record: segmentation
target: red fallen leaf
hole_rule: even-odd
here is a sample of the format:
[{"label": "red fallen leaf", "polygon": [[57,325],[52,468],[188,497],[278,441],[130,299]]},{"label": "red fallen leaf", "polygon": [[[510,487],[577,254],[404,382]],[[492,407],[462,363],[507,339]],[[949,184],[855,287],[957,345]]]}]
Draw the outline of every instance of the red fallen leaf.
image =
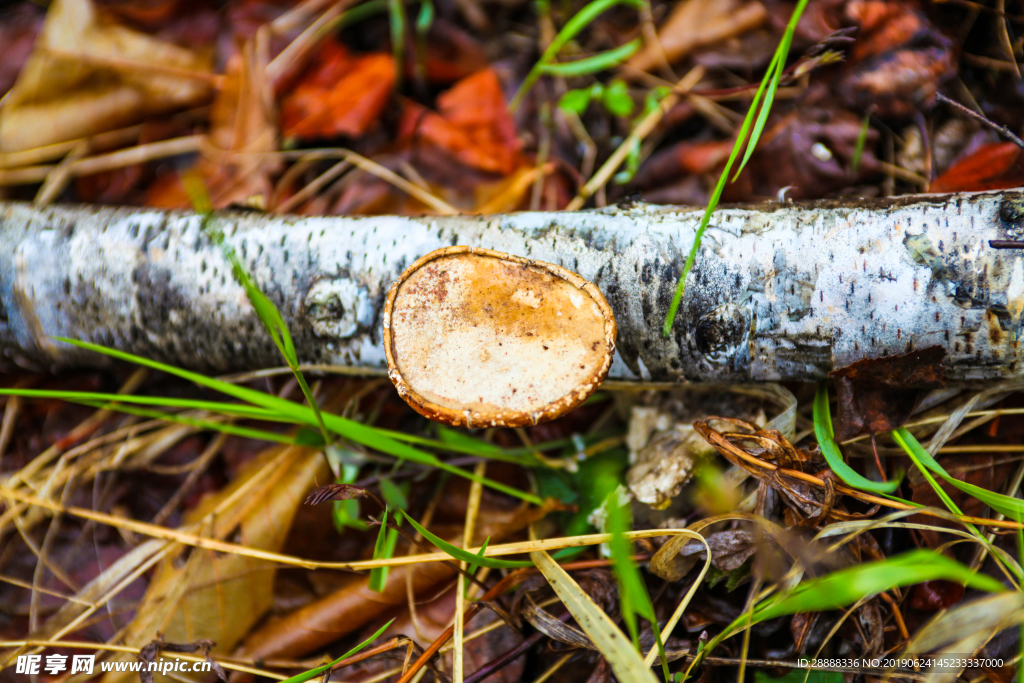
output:
[{"label": "red fallen leaf", "polygon": [[391,93],[395,78],[394,58],[384,53],[373,53],[354,58],[334,40],[325,41],[318,58],[318,65],[307,73],[283,99],[281,108],[283,131],[286,136],[307,139],[343,136],[355,137],[363,134],[376,122]]},{"label": "red fallen leaf", "polygon": [[835,381],[838,395],[838,409],[834,435],[840,442],[865,433],[878,433],[896,429],[908,420],[922,391],[944,385],[944,371],[941,362],[947,352],[940,346],[933,346],[903,355],[862,360],[828,374]]},{"label": "red fallen leaf", "polygon": [[910,606],[914,609],[927,612],[935,612],[952,606],[960,602],[964,595],[965,590],[963,585],[951,581],[941,580],[935,580],[917,584],[913,589],[910,599]]},{"label": "red fallen leaf", "polygon": [[931,184],[929,191],[938,193],[994,190],[1012,188],[1024,185],[1024,151],[1011,141],[984,145],[971,154],[957,162]]},{"label": "red fallen leaf", "polygon": [[478,169],[505,175],[513,171],[520,163],[520,142],[516,136],[515,126],[508,112],[500,82],[493,70],[488,68],[463,79],[438,98],[439,113],[435,113],[415,104],[407,104],[400,126],[400,137],[408,137],[431,144],[443,150],[463,164]]}]

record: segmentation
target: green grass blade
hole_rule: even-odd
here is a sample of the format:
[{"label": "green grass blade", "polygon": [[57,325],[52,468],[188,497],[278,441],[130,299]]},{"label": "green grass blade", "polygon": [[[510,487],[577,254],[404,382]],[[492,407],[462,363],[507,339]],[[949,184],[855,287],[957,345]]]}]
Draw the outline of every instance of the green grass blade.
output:
[{"label": "green grass blade", "polygon": [[299,445],[316,446],[321,444],[309,444],[303,443],[297,438],[272,432],[230,424],[214,422],[156,410],[151,410],[118,404],[114,405],[104,402],[97,401],[66,399],[73,402],[99,409],[112,410],[141,417],[186,425],[209,431],[215,431],[244,438],[257,439],[289,445]]},{"label": "green grass blade", "polygon": [[854,151],[851,160],[851,170],[855,173],[858,171],[866,145],[867,135],[870,129],[870,124],[871,116],[869,112],[864,118],[856,142]]},{"label": "green grass blade", "polygon": [[[983,488],[952,477],[917,440],[906,428],[901,427],[891,433],[893,438],[908,454],[925,474],[926,469],[937,474],[953,486],[983,502],[993,509],[1003,514],[1008,518],[1018,522],[1024,521],[1024,500],[987,490]],[[951,500],[948,500],[947,505],[952,506],[951,510],[961,515]],[[937,487],[937,491],[948,499],[941,487]]]},{"label": "green grass blade", "polygon": [[967,587],[990,592],[999,592],[1007,589],[993,577],[978,573],[948,557],[930,550],[918,549],[884,560],[866,563],[837,571],[823,577],[803,582],[791,592],[756,609],[754,613],[755,623],[790,614],[822,611],[841,607],[898,586],[906,586],[933,580],[946,580],[959,583]]},{"label": "green grass blade", "polygon": [[444,552],[454,558],[465,562],[495,569],[502,569],[532,567],[532,562],[503,560],[495,558],[479,556],[466,550],[451,544],[430,532],[407,514],[403,512],[399,512],[404,519],[409,522],[418,533]]},{"label": "green grass blade", "polygon": [[276,414],[261,408],[229,403],[188,399],[173,397],[156,397],[96,392],[84,392],[60,390],[0,389],[0,395],[15,395],[25,398],[55,399],[80,402],[85,401],[119,403],[132,403],[142,405],[153,405],[186,409],[203,410],[228,416],[271,421],[281,419]]},{"label": "green grass blade", "polygon": [[[753,153],[767,119],[774,97],[776,81],[776,76],[781,74],[779,67],[780,59],[783,54],[782,48],[785,42],[784,37],[771,62],[763,80],[759,85],[752,100],[738,140],[745,148],[744,155],[732,179],[734,183]],[[757,111],[756,121],[753,125],[753,131],[748,140],[747,135],[748,130],[747,121]],[[764,100],[762,105],[762,96]]]},{"label": "green grass blade", "polygon": [[372,636],[341,656],[332,662],[302,673],[282,681],[281,683],[304,683],[324,673],[340,662],[358,653],[370,644],[389,628],[395,619],[392,619],[378,629]]},{"label": "green grass blade", "polygon": [[379,484],[382,496],[386,504],[397,509],[404,510],[408,509],[408,501],[405,495],[399,487],[389,477],[381,476],[379,480]]},{"label": "green grass blade", "polygon": [[835,440],[830,413],[827,384],[823,382],[819,382],[814,402],[813,415],[815,434],[823,455],[831,468],[845,483],[854,488],[885,494],[890,494],[896,490],[901,482],[898,478],[887,482],[876,482],[867,479],[851,468],[844,460]]},{"label": "green grass blade", "polygon": [[639,7],[643,0],[592,0],[566,23],[525,78],[509,104],[509,109],[513,112],[517,110],[522,101],[541,75],[544,66],[551,64],[561,49],[581,31],[592,23],[599,15],[617,5],[622,4]]},{"label": "green grass blade", "polygon": [[[387,527],[388,514],[389,510],[385,508],[382,516],[373,554],[373,560],[390,559],[393,554],[397,539],[397,532]],[[369,589],[375,592],[382,593],[387,579],[389,567],[385,566],[372,569],[370,573],[368,585]]]},{"label": "green grass blade", "polygon": [[805,581],[787,594],[770,597],[755,608],[751,619],[749,614],[741,615],[720,634],[709,643],[709,651],[723,640],[748,627],[777,617],[796,613],[815,612],[836,609],[890,589],[938,579],[957,582],[967,587],[990,592],[1007,590],[999,581],[987,575],[976,573],[969,568],[941,554],[930,550],[918,549],[884,560],[862,564],[837,571],[822,577]]},{"label": "green grass blade", "polygon": [[[474,576],[481,565],[477,563],[472,563],[467,566],[466,570],[467,576],[464,577],[464,588],[468,589],[471,581],[470,577]],[[485,557],[486,551],[489,545],[490,537],[487,537],[481,547],[479,551],[475,556],[481,558]]]},{"label": "green grass blade", "polygon": [[[759,94],[764,87],[766,81],[770,81],[763,105],[746,148],[745,155],[738,168],[734,180],[744,168],[756,147],[767,120],[782,75],[785,69],[785,62],[789,52],[797,24],[809,0],[800,0],[795,8],[769,68],[768,73],[758,89]],[[755,103],[751,103],[751,109],[755,109]]]},{"label": "green grass blade", "polygon": [[403,0],[388,0],[388,7],[390,22],[390,31],[395,73],[395,91],[401,90],[404,67],[404,55],[406,24],[406,14]]},{"label": "green grass blade", "polygon": [[685,289],[685,285],[688,275],[692,268],[701,243],[703,234],[709,224],[711,216],[719,202],[733,164],[742,148],[742,142],[746,139],[756,108],[752,106],[745,118],[729,157],[709,200],[709,202],[695,235],[694,241],[678,281],[662,332],[664,338],[669,338]]},{"label": "green grass blade", "polygon": [[[677,283],[676,289],[668,311],[662,332],[664,338],[669,338],[685,289],[685,283],[694,263],[705,231],[709,223],[711,215],[717,206],[733,165],[745,143],[747,151],[740,171],[755,147],[769,112],[772,100],[767,98],[758,118],[759,126],[747,144],[747,136],[760,102],[760,98],[768,80],[766,75],[757,91],[742,125],[729,157],[712,194],[695,236],[694,241]],[[791,44],[793,33],[808,0],[799,0],[782,39],[773,58],[772,65],[777,65],[775,76],[781,77],[785,58]],[[774,97],[775,90],[773,86],[770,97]]]},{"label": "green grass blade", "polygon": [[[233,247],[225,242],[223,233],[217,224],[212,213],[207,212],[204,218],[204,232],[221,250],[226,260],[231,264],[233,277],[242,287],[259,318],[295,377],[306,400],[311,408],[325,443],[331,443],[318,406],[299,368],[299,363],[293,340],[288,330],[287,325],[276,306],[266,297],[253,280],[245,266],[238,257]],[[199,185],[205,196],[205,188],[195,175],[190,175],[194,185]],[[208,196],[204,202],[209,203]]]},{"label": "green grass blade", "polygon": [[636,650],[640,652],[639,631],[636,615],[641,616],[650,623],[655,635],[665,679],[669,681],[669,672],[655,612],[645,584],[639,570],[633,560],[631,544],[625,534],[631,527],[630,515],[624,505],[619,505],[619,489],[615,489],[606,500],[607,521],[606,528],[612,535],[609,545],[614,573],[619,584],[622,615]]},{"label": "green grass blade", "polygon": [[562,77],[574,77],[583,76],[607,70],[625,61],[635,54],[642,46],[642,39],[638,38],[619,47],[588,57],[570,62],[544,64],[540,66],[541,74]]},{"label": "green grass blade", "polygon": [[[54,336],[56,340],[122,360],[167,373],[274,412],[298,423],[313,426],[317,424],[312,409],[247,387],[238,386],[194,372],[118,350],[87,342]],[[340,436],[398,458],[437,468],[480,483],[494,489],[537,505],[544,503],[536,496],[450,465],[427,453],[398,442],[375,428],[325,412],[323,419],[329,429]]]},{"label": "green grass blade", "polygon": [[346,11],[337,21],[336,29],[339,30],[346,28],[387,10],[387,4],[386,0],[369,0],[358,5]]}]

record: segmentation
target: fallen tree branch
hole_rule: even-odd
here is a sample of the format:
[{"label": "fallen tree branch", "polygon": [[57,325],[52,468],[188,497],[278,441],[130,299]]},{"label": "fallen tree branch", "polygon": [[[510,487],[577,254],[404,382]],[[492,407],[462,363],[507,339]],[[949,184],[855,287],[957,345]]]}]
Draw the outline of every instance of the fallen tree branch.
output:
[{"label": "fallen tree branch", "polygon": [[[992,249],[988,241],[1024,239],[1024,192],[771,204],[717,210],[706,234],[670,339],[659,335],[675,285],[701,216],[700,210],[643,205],[594,211],[475,217],[277,217],[251,213],[219,213],[217,220],[231,244],[287,321],[303,362],[344,365],[378,371],[385,367],[381,333],[383,303],[389,287],[406,266],[433,249],[456,244],[479,246],[563,265],[597,284],[613,307],[619,327],[617,355],[609,376],[616,379],[745,381],[817,379],[860,358],[900,353],[937,344],[947,348],[948,377],[978,379],[1020,375],[1018,343],[1024,321],[1024,255],[1017,249]],[[184,366],[216,373],[278,365],[282,362],[218,248],[203,233],[199,215],[142,209],[65,206],[41,209],[18,203],[0,204],[0,367],[54,368],[101,364],[104,359],[50,339],[55,336],[83,339]]]}]

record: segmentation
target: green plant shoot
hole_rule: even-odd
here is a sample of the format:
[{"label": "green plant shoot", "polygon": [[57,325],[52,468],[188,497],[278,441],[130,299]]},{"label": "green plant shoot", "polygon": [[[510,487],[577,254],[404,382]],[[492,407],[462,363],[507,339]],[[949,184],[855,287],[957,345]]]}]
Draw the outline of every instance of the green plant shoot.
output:
[{"label": "green plant shoot", "polygon": [[888,482],[877,482],[869,480],[851,468],[844,460],[835,439],[831,419],[827,386],[827,382],[819,382],[814,400],[813,415],[815,434],[823,455],[831,468],[844,482],[854,488],[885,494],[892,494],[899,486],[901,478],[896,478]]},{"label": "green plant shoot", "polygon": [[[702,236],[708,225],[712,214],[717,206],[733,165],[741,150],[746,148],[746,152],[737,172],[741,172],[756,146],[764,126],[783,72],[797,23],[805,8],[808,0],[799,0],[771,63],[753,99],[722,173],[713,191],[707,207],[695,235],[694,241],[679,278],[674,296],[670,305],[663,328],[663,338],[669,338],[685,289],[686,279],[692,267],[700,247]],[[765,95],[764,104],[754,125],[754,118],[763,95]]]},{"label": "green plant shoot", "polygon": [[389,628],[395,619],[392,619],[377,630],[372,636],[338,658],[331,662],[302,673],[282,681],[281,683],[304,683],[316,677],[320,676],[342,661],[358,653],[370,644]]}]

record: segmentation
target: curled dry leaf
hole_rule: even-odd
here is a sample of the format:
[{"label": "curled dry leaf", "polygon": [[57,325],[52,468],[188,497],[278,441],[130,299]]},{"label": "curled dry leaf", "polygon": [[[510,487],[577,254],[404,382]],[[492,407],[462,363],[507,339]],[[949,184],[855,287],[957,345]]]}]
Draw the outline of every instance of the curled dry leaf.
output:
[{"label": "curled dry leaf", "polygon": [[[665,543],[651,559],[649,567],[652,573],[668,581],[677,581],[685,576],[697,563],[706,561],[706,546],[697,540],[684,536],[675,536]],[[706,541],[712,552],[712,566],[723,572],[729,572],[738,568],[757,551],[758,546],[754,534],[741,528],[708,534]]]},{"label": "curled dry leaf", "polygon": [[402,398],[424,417],[455,426],[524,426],[554,419],[577,407],[598,388],[609,370],[617,331],[611,308],[598,289],[578,275],[556,265],[473,247],[451,247],[434,251],[415,262],[391,287],[384,311],[384,342],[390,377]]},{"label": "curled dry leaf", "polygon": [[597,650],[593,643],[582,631],[564,622],[566,615],[559,619],[537,605],[527,592],[518,610],[518,615],[547,637],[575,648]]},{"label": "curled dry leaf", "polygon": [[148,116],[203,103],[212,97],[210,61],[189,50],[124,27],[100,21],[95,7],[90,0],[58,0],[51,4],[42,30],[0,114],[0,152],[10,152],[24,150],[88,136],[134,123]]},{"label": "curled dry leaf", "polygon": [[[188,643],[204,639],[217,641],[216,652],[230,651],[272,604],[276,568],[273,562],[205,549],[180,546],[163,560],[123,637],[125,644],[140,647],[150,644],[160,632],[171,642]],[[254,549],[280,551],[304,493],[326,470],[323,457],[315,450],[291,446],[268,449],[247,466],[231,484],[218,493],[203,500],[186,518],[193,533],[205,533],[221,540],[230,535],[238,542]],[[111,672],[104,677],[105,683],[129,680],[131,673]]]},{"label": "curled dry leaf", "polygon": [[329,484],[321,487],[313,491],[305,500],[305,504],[310,505],[317,505],[324,502],[338,500],[336,501],[355,499],[364,497],[368,495],[368,491],[363,488],[348,484]]},{"label": "curled dry leaf", "polygon": [[838,409],[835,424],[835,438],[840,442],[865,433],[880,433],[896,429],[909,419],[919,399],[925,391],[944,385],[944,370],[941,364],[947,352],[942,346],[933,346],[902,355],[862,360],[828,374],[836,383],[838,398]]},{"label": "curled dry leaf", "polygon": [[[854,515],[838,507],[839,497],[836,492],[834,475],[818,454],[794,447],[783,434],[773,429],[760,429],[732,418],[709,417],[707,421],[696,421],[693,427],[722,455],[733,464],[745,470],[760,481],[762,487],[770,487],[788,506],[786,513],[787,524],[815,526],[833,519],[845,520],[863,518],[875,513],[876,508],[863,515]],[[748,432],[720,432],[709,425],[715,419],[737,424]],[[816,485],[787,473],[787,470],[808,471],[821,480],[821,485]],[[751,457],[769,463],[771,467],[759,466],[749,461]]]},{"label": "curled dry leaf", "polygon": [[929,105],[940,85],[957,74],[956,59],[953,41],[938,30],[921,10],[919,2],[880,2],[876,0],[856,0],[843,4],[845,22],[859,27],[858,39],[852,51],[850,68],[836,83],[833,90],[845,103],[858,110],[866,110],[871,106],[878,116],[910,116],[923,104]]},{"label": "curled dry leaf", "polygon": [[[211,664],[211,668],[220,680],[226,682],[228,677],[220,664],[211,658],[210,653],[217,643],[209,639],[201,639],[191,643],[179,643],[165,642],[162,633],[158,632],[155,639],[141,648],[139,655],[142,660],[148,663],[155,662],[162,652],[177,653],[193,653],[197,651],[202,651],[205,660]],[[139,673],[142,683],[153,683],[154,677],[151,671],[145,669]]]}]

